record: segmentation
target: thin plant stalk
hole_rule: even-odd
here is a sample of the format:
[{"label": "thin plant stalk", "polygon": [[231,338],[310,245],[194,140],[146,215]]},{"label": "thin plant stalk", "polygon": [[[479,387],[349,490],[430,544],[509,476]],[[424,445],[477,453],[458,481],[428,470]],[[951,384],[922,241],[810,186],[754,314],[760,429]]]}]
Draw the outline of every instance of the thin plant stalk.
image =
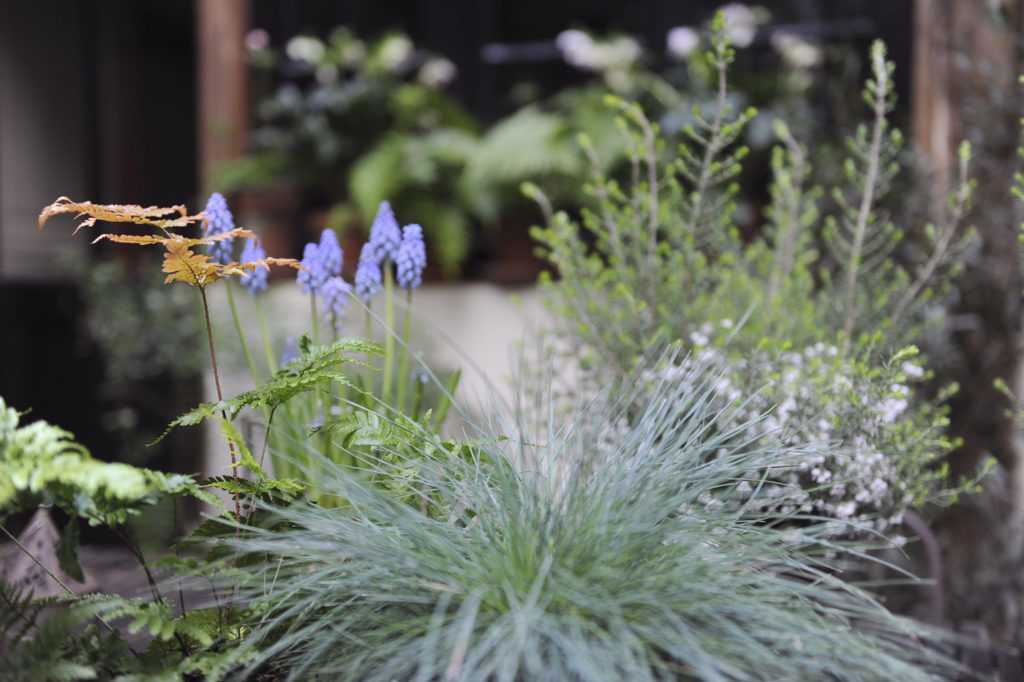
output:
[{"label": "thin plant stalk", "polygon": [[[207,333],[208,347],[218,403],[223,401],[223,397],[216,354],[208,301],[204,285],[198,287],[202,304],[205,324]],[[233,443],[228,439],[228,444],[232,475],[236,479],[238,475],[237,457]],[[232,497],[235,508],[236,517],[241,519],[241,508],[238,493],[233,493]],[[222,411],[223,418],[227,420],[227,411]]]},{"label": "thin plant stalk", "polygon": [[310,295],[311,332],[312,341],[314,345],[319,344],[319,325],[316,304],[316,296],[315,293]]},{"label": "thin plant stalk", "polygon": [[233,287],[230,280],[226,280],[225,283],[227,294],[227,298],[232,317],[233,322],[253,383],[258,384],[260,380],[252,354],[250,350],[237,308],[233,292]]},{"label": "thin plant stalk", "polygon": [[382,379],[383,383],[381,396],[384,404],[390,404],[391,388],[395,349],[395,343],[393,335],[394,321],[394,284],[391,265],[391,260],[386,260],[385,265],[384,279],[385,295],[385,328],[384,332],[385,348],[384,366]]},{"label": "thin plant stalk", "polygon": [[266,315],[262,301],[258,298],[256,301],[256,309],[261,331],[263,349],[268,369],[271,375],[277,371],[277,362],[273,353]]},{"label": "thin plant stalk", "polygon": [[[367,301],[365,304],[364,329],[364,338],[368,341],[373,341],[373,331],[371,306],[371,302]],[[371,395],[373,388],[373,379],[372,370],[368,366],[362,377],[363,381],[364,395]],[[371,359],[368,354],[366,358],[368,365]]]},{"label": "thin plant stalk", "polygon": [[402,344],[397,380],[397,407],[400,412],[405,413],[409,368],[409,349],[411,320],[412,298],[412,290],[411,288],[406,291],[406,309],[404,314],[402,330]]}]

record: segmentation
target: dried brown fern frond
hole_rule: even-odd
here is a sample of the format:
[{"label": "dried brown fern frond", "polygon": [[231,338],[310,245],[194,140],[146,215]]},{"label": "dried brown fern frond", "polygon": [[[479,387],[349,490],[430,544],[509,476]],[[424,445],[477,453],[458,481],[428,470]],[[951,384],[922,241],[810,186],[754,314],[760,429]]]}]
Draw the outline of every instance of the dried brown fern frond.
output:
[{"label": "dried brown fern frond", "polygon": [[269,258],[241,263],[234,262],[226,264],[221,264],[210,260],[206,254],[196,253],[184,244],[176,240],[171,240],[164,244],[165,252],[162,271],[166,274],[165,283],[183,282],[192,286],[203,287],[220,279],[232,276],[238,276],[261,267],[282,266],[302,269],[301,263],[292,258]]},{"label": "dried brown fern frond", "polygon": [[204,221],[205,213],[189,215],[185,206],[163,207],[131,205],[106,205],[89,202],[76,202],[66,197],[61,197],[40,212],[38,223],[40,230],[51,217],[62,214],[72,214],[81,221],[75,231],[94,225],[99,221],[148,225],[158,229],[160,233],[144,235],[106,233],[94,238],[93,243],[105,240],[121,244],[142,245],[159,245],[165,247],[162,271],[166,274],[165,283],[181,282],[202,288],[220,279],[232,276],[239,276],[260,267],[283,266],[301,269],[301,264],[297,260],[286,258],[269,258],[243,263],[234,262],[223,264],[211,260],[208,255],[194,251],[194,247],[239,238],[256,238],[255,234],[249,230],[238,228],[214,235],[191,238],[174,233],[169,229],[185,227]]},{"label": "dried brown fern frond", "polygon": [[36,222],[40,231],[49,219],[59,214],[73,214],[80,222],[76,228],[75,233],[84,227],[92,227],[99,221],[141,224],[164,229],[187,227],[200,222],[204,219],[204,213],[189,215],[185,206],[161,207],[153,206],[145,207],[138,205],[96,204],[90,201],[78,202],[62,196],[42,210]]},{"label": "dried brown fern frond", "polygon": [[207,245],[236,238],[254,238],[255,234],[249,230],[238,228],[215,235],[198,238],[188,238],[166,231],[164,235],[141,235],[103,234],[96,238],[93,243],[103,240],[126,244],[143,245],[162,245],[165,250],[162,270],[166,274],[165,283],[182,282],[193,286],[204,287],[222,278],[241,275],[260,267],[283,266],[301,269],[300,263],[294,259],[282,258],[269,258],[243,263],[234,262],[223,264],[211,260],[208,255],[193,251],[193,247],[200,245]]}]

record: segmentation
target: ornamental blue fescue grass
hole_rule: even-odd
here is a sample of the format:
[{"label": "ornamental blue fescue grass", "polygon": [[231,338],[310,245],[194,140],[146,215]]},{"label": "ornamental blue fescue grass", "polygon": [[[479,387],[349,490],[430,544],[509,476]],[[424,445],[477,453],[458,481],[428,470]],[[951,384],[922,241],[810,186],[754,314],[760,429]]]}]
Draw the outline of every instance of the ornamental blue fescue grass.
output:
[{"label": "ornamental blue fescue grass", "polygon": [[[220,541],[247,571],[239,593],[258,613],[249,642],[262,664],[292,679],[513,681],[796,680],[928,680],[951,671],[924,627],[891,615],[867,593],[841,579],[841,561],[859,547],[827,540],[826,520],[754,505],[767,475],[796,466],[807,452],[747,438],[749,425],[734,426],[737,407],[723,407],[715,392],[718,369],[668,358],[670,364],[689,367],[684,376],[642,393],[578,404],[573,417],[512,439],[484,437],[464,444],[451,443],[405,419],[398,427],[421,455],[413,461],[361,453],[361,472],[317,461],[321,487],[345,503],[332,509],[310,503],[265,508],[265,521]],[[388,493],[379,481],[395,477],[418,496],[411,504]],[[737,495],[738,483],[747,483],[753,495]]]}]

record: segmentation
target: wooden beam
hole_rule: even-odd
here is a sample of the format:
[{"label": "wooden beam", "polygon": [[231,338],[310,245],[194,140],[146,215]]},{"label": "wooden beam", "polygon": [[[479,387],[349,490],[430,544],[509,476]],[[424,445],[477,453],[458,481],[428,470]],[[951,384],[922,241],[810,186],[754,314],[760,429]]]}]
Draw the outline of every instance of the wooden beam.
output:
[{"label": "wooden beam", "polygon": [[198,46],[199,110],[199,174],[201,190],[210,191],[215,170],[220,163],[239,157],[245,152],[248,129],[248,67],[244,40],[249,21],[249,0],[196,0],[196,11]]}]

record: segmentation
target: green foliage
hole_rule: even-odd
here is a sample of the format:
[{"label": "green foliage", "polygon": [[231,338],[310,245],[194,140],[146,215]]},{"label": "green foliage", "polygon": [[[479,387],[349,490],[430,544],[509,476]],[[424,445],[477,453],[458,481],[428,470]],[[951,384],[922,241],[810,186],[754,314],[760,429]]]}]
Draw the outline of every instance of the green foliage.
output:
[{"label": "green foliage", "polygon": [[334,383],[355,387],[340,369],[345,364],[359,361],[345,354],[360,353],[370,355],[378,355],[382,352],[377,344],[357,339],[343,339],[325,346],[313,346],[305,335],[300,342],[301,352],[299,357],[275,372],[267,382],[234,397],[213,403],[204,403],[171,422],[167,431],[179,426],[195,426],[210,418],[218,418],[223,414],[228,421],[233,421],[244,408],[267,408],[272,412],[298,395]]},{"label": "green foliage", "polygon": [[34,508],[43,504],[56,506],[71,515],[87,519],[91,525],[117,525],[167,494],[203,496],[197,484],[188,476],[167,474],[118,463],[108,463],[94,459],[83,445],[73,440],[72,434],[44,421],[19,426],[21,414],[0,400],[0,516]]},{"label": "green foliage", "polygon": [[[476,121],[442,88],[456,67],[441,56],[418,51],[406,36],[394,32],[367,43],[346,28],[340,26],[324,41],[312,36],[298,36],[292,40],[301,46],[290,58],[290,73],[275,90],[264,93],[257,107],[253,149],[247,157],[222,165],[214,185],[224,191],[265,186],[274,183],[294,184],[334,205],[333,217],[347,219],[336,228],[369,227],[381,199],[390,199],[400,215],[414,216],[427,232],[437,261],[448,275],[457,273],[469,250],[471,232],[470,217],[460,198],[458,180],[476,144]],[[279,62],[278,56],[265,49],[254,63],[262,73]]]},{"label": "green foliage", "polygon": [[475,150],[476,139],[469,131],[452,128],[443,128],[418,134],[390,133],[373,148],[353,164],[349,177],[349,195],[365,226],[369,226],[381,200],[393,200],[402,215],[414,216],[419,223],[427,227],[432,249],[445,272],[450,275],[456,273],[468,254],[471,234],[470,218],[462,208],[459,196],[460,188],[453,185],[453,178],[458,178]]},{"label": "green foliage", "polygon": [[[248,644],[257,655],[252,665],[264,664],[288,679],[410,680],[414,679],[507,680],[830,679],[930,679],[949,664],[925,643],[931,634],[921,627],[890,615],[865,592],[837,578],[838,561],[855,547],[825,540],[828,523],[795,513],[758,509],[765,471],[782,472],[796,465],[806,452],[735,437],[743,429],[723,428],[736,410],[715,407],[716,370],[691,368],[680,381],[602,401],[581,400],[574,418],[515,440],[495,439],[477,444],[475,457],[452,453],[416,470],[413,489],[430,490],[439,508],[451,510],[441,516],[401,502],[354,471],[323,461],[323,487],[351,503],[340,509],[306,503],[268,510],[280,520],[273,531],[244,526],[218,540],[228,556],[246,556],[251,576],[242,582],[242,596],[264,606]],[[755,492],[751,502],[733,494],[738,482],[747,482]],[[628,411],[642,403],[641,417],[620,431]]]},{"label": "green foliage", "polygon": [[[778,425],[787,444],[812,436],[845,448],[850,461],[836,463],[835,475],[862,456],[884,456],[889,473],[876,487],[904,491],[872,511],[897,521],[905,508],[932,496],[951,498],[955,491],[941,491],[942,469],[932,468],[953,446],[943,434],[945,407],[916,400],[881,423],[867,406],[910,389],[892,358],[920,335],[930,302],[946,293],[972,235],[961,226],[974,186],[967,176],[971,150],[961,147],[959,182],[940,226],[926,225],[920,239],[910,240],[886,218],[878,203],[893,179],[901,136],[889,127],[892,69],[879,42],[872,49],[873,76],[864,92],[874,118],[848,141],[845,185],[833,190],[834,214],[821,224],[824,192],[808,184],[815,175],[806,150],[781,121],[774,126],[781,145],[773,152],[768,224],[762,234],[745,244],[732,221],[740,166],[747,150],[737,141],[754,112],[733,112],[727,92],[727,68],[735,56],[720,28],[714,30],[706,63],[718,76],[717,101],[707,112],[695,110],[693,124],[683,129],[683,143],[673,152],[638,105],[611,99],[630,140],[631,173],[625,180],[605,174],[596,163],[588,190],[593,199],[577,221],[564,212],[553,212],[547,199],[531,188],[549,220],[533,233],[560,277],[542,279],[552,308],[564,322],[563,345],[569,362],[579,362],[585,389],[628,379],[636,365],[658,354],[665,344],[679,339],[697,355],[712,352],[728,359],[734,368],[728,377],[738,402],[758,396],[757,411],[798,402],[802,409],[784,411]],[[805,479],[801,485],[823,506],[815,509],[845,512],[848,487]],[[835,354],[835,361],[791,366],[823,348]],[[585,135],[580,142],[585,156],[595,157]],[[786,371],[800,377],[798,381],[778,381]]]},{"label": "green foliage", "polygon": [[121,667],[121,659],[129,654],[127,647],[115,636],[89,620],[92,614],[87,611],[68,606],[66,602],[56,599],[38,600],[0,580],[0,679],[10,682],[69,682],[81,680],[111,679]]}]

